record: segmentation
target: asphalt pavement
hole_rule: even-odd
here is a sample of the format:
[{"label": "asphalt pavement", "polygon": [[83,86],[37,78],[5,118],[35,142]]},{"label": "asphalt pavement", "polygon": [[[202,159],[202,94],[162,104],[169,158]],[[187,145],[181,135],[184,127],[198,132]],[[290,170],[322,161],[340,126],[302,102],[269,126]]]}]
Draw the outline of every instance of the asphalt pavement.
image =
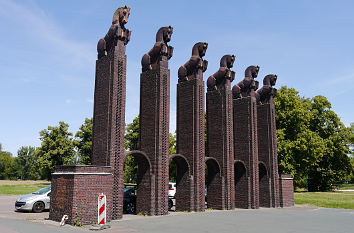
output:
[{"label": "asphalt pavement", "polygon": [[[354,233],[354,210],[332,209],[312,207],[297,206],[292,208],[276,209],[271,209],[263,208],[255,210],[250,210],[238,209],[227,211],[208,210],[205,212],[189,213],[179,212],[171,212],[166,216],[146,216],[124,215],[123,219],[118,221],[113,221],[107,224],[111,227],[99,232],[118,232],[171,233],[228,233],[232,232],[249,233],[298,233]],[[30,213],[20,213],[14,211],[14,202],[17,198],[13,196],[0,196],[0,233],[12,233],[16,232],[25,233],[60,232],[92,232],[89,226],[79,227],[75,227],[67,225],[59,228],[59,223],[47,220],[49,213],[45,212],[40,214]]]}]

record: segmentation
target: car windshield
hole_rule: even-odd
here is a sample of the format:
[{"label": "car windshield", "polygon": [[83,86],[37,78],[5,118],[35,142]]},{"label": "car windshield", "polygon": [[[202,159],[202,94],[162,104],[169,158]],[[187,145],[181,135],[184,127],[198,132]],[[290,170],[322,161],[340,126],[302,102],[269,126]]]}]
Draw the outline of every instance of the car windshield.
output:
[{"label": "car windshield", "polygon": [[43,194],[47,193],[49,190],[50,192],[51,186],[47,186],[47,187],[41,189],[33,193],[34,194],[42,195]]}]

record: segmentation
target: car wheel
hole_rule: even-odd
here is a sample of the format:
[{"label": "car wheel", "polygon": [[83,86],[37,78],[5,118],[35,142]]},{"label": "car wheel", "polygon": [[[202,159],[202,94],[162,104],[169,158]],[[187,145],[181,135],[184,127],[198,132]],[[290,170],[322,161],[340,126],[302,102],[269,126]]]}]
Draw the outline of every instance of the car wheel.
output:
[{"label": "car wheel", "polygon": [[43,202],[37,201],[39,202],[35,202],[32,209],[34,211],[32,212],[38,213],[42,212],[45,208],[45,206]]},{"label": "car wheel", "polygon": [[171,210],[173,206],[173,202],[170,198],[168,201],[168,210]]},{"label": "car wheel", "polygon": [[127,204],[126,209],[127,213],[130,214],[135,214],[135,204],[131,202]]}]

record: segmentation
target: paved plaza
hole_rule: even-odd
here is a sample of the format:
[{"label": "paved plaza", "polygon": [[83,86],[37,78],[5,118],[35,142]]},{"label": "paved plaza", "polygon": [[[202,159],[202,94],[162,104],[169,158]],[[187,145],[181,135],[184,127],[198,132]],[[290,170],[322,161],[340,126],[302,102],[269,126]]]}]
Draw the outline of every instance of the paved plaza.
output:
[{"label": "paved plaza", "polygon": [[[297,232],[306,233],[354,233],[354,210],[334,209],[311,207],[295,206],[297,207],[279,209],[275,208],[263,208],[255,210],[238,209],[226,211],[208,210],[204,212],[193,213],[173,212],[166,216],[151,216],[147,217],[143,216],[125,215],[122,220],[109,222],[110,228],[100,232],[125,232],[164,233],[205,233],[209,232],[228,233],[232,232],[249,233],[261,232],[262,233],[293,233]],[[58,227],[59,223],[47,220],[49,213],[45,212],[41,214],[14,212],[14,203],[17,197],[15,196],[0,196],[0,233],[12,233],[16,232],[25,233],[64,232],[92,232],[88,226],[82,227],[75,227],[67,225],[63,227]]]}]

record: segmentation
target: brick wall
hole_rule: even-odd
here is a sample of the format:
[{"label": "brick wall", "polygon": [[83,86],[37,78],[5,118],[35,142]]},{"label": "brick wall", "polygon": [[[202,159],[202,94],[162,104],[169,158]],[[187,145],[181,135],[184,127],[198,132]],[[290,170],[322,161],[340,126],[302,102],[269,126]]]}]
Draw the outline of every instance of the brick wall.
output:
[{"label": "brick wall", "polygon": [[98,221],[98,196],[102,193],[106,195],[107,205],[106,210],[108,222],[112,219],[112,195],[113,177],[111,167],[81,166],[61,166],[56,168],[55,173],[52,174],[50,210],[49,219],[60,222],[63,215],[68,215],[67,224],[73,224],[77,221],[83,224],[91,224]]},{"label": "brick wall", "polygon": [[293,179],[290,174],[281,174],[279,180],[280,201],[280,206],[283,207],[289,207],[294,206],[294,192]]}]

